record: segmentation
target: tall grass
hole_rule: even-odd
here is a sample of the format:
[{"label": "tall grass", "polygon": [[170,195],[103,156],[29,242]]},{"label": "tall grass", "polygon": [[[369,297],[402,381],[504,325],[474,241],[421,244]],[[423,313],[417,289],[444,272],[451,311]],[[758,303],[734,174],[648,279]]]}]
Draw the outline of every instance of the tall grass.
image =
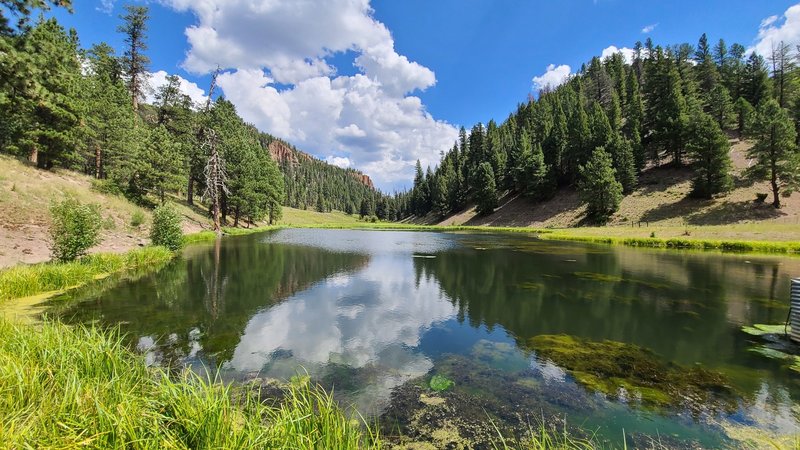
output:
[{"label": "tall grass", "polygon": [[229,386],[213,382],[187,371],[174,379],[161,369],[148,369],[141,358],[124,348],[118,333],[83,327],[72,328],[56,323],[45,323],[36,328],[0,320],[0,448],[99,448],[176,449],[203,448],[226,449],[258,448],[329,449],[382,448],[379,435],[361,422],[348,419],[330,396],[307,382],[292,384],[281,406],[271,407],[260,402],[257,395],[233,396]]},{"label": "tall grass", "polygon": [[633,238],[602,236],[587,236],[568,234],[560,232],[553,232],[542,235],[542,239],[565,241],[570,241],[619,245],[638,247],[676,249],[713,250],[728,252],[757,253],[800,254],[800,242],[782,241],[757,241],[735,240],[694,239],[672,238],[667,239],[657,238]]},{"label": "tall grass", "polygon": [[21,265],[0,271],[0,302],[11,299],[41,294],[46,292],[62,290],[82,285],[101,276],[144,266],[159,267],[171,259],[175,254],[164,247],[147,247],[120,254],[112,254],[108,253],[88,255],[76,261],[64,263],[53,262],[31,265]]}]

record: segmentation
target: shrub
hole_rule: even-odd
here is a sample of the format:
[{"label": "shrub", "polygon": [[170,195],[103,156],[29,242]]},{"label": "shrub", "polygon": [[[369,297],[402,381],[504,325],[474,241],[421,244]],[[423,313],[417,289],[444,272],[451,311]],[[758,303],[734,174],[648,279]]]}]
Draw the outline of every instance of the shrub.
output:
[{"label": "shrub", "polygon": [[87,250],[100,242],[99,232],[102,221],[98,205],[82,204],[74,198],[68,198],[60,202],[53,203],[50,208],[52,223],[50,227],[51,245],[51,250],[54,258],[63,262],[72,261],[85,254]]},{"label": "shrub", "polygon": [[113,195],[121,195],[124,193],[122,191],[116,183],[110,180],[98,180],[96,179],[91,181],[91,188],[97,192],[104,194]]},{"label": "shrub", "polygon": [[170,206],[158,206],[153,213],[153,222],[150,234],[150,237],[153,244],[163,246],[171,250],[178,250],[182,245],[182,240],[181,219],[177,212]]},{"label": "shrub", "polygon": [[145,216],[142,212],[137,210],[132,214],[130,223],[131,227],[137,228],[141,226],[145,221]]}]

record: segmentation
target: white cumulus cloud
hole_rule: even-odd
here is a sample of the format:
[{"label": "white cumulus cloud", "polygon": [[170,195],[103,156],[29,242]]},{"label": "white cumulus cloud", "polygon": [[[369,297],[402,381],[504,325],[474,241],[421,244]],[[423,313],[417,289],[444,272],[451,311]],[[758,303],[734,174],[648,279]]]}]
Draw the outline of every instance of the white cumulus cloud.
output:
[{"label": "white cumulus cloud", "polygon": [[[180,84],[180,91],[184,94],[190,97],[195,105],[200,105],[205,103],[207,97],[204,90],[195,83],[187,80],[182,77],[178,76]],[[161,70],[149,74],[148,80],[149,84],[149,88],[145,100],[146,102],[151,104],[155,102],[155,93],[158,88],[166,84],[167,84],[167,77],[171,75],[165,71]]]},{"label": "white cumulus cloud", "polygon": [[549,64],[545,73],[539,76],[533,77],[532,81],[533,85],[534,91],[539,91],[548,88],[554,88],[562,84],[569,79],[572,72],[569,65],[562,65],[556,66],[553,64]]},{"label": "white cumulus cloud", "polygon": [[[350,165],[371,175],[379,186],[386,188],[412,179],[415,159],[420,159],[423,164],[435,164],[440,151],[451,146],[457,134],[455,127],[430,115],[415,92],[435,85],[436,77],[432,70],[398,53],[391,33],[385,25],[374,18],[369,0],[158,0],[178,11],[188,11],[196,15],[196,23],[185,30],[189,46],[183,67],[196,74],[208,73],[219,65],[224,70],[218,81],[226,97],[234,103],[242,116],[262,130],[288,140],[299,147],[321,156],[332,155],[347,159]],[[342,54],[352,54],[356,75],[340,76],[328,58]]]},{"label": "white cumulus cloud", "polygon": [[646,34],[650,33],[655,30],[655,29],[658,25],[658,23],[653,23],[655,24],[650,24],[645,26],[641,29],[641,33]]},{"label": "white cumulus cloud", "polygon": [[605,59],[617,53],[621,53],[623,55],[625,62],[630,64],[633,60],[634,50],[626,47],[618,48],[612,45],[602,50],[601,59]]},{"label": "white cumulus cloud", "polygon": [[326,163],[342,168],[346,168],[350,167],[351,163],[348,157],[343,157],[333,156],[329,156],[325,158]]},{"label": "white cumulus cloud", "polygon": [[800,43],[800,3],[790,7],[780,16],[774,15],[763,19],[760,25],[757,37],[753,46],[747,50],[749,52],[754,51],[767,58],[771,53],[773,46],[777,47],[782,42],[789,45],[793,48]]}]

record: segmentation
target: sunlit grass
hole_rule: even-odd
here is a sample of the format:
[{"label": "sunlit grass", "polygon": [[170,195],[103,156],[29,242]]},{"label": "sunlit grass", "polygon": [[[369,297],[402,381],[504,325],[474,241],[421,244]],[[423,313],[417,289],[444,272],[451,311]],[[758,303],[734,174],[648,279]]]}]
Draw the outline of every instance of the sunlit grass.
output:
[{"label": "sunlit grass", "polygon": [[200,448],[230,449],[251,448],[339,449],[381,448],[382,444],[378,434],[361,421],[349,419],[339,408],[332,397],[304,379],[289,386],[286,397],[279,406],[270,407],[260,402],[257,395],[232,395],[231,387],[188,372],[171,378],[165,370],[146,367],[142,358],[126,349],[118,333],[83,327],[72,328],[58,323],[45,323],[35,327],[0,321],[0,448],[98,448],[177,449]]},{"label": "sunlit grass", "polygon": [[20,265],[0,271],[0,302],[11,299],[30,296],[52,291],[57,291],[79,286],[91,281],[97,278],[122,271],[146,266],[159,267],[171,259],[175,254],[164,247],[146,247],[121,254],[107,253],[88,255],[76,261],[64,263],[53,262],[30,265]]}]

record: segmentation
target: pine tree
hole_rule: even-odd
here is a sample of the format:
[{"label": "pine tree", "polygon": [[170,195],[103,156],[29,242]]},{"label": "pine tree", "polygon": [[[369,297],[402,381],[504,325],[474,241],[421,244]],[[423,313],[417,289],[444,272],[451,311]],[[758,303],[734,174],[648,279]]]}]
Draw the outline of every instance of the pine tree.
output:
[{"label": "pine tree", "polygon": [[611,126],[605,112],[600,104],[595,102],[592,106],[591,112],[589,118],[589,126],[591,138],[590,143],[590,148],[606,147],[611,141],[613,137],[612,127]]},{"label": "pine tree", "polygon": [[149,9],[145,6],[139,6],[125,5],[126,14],[120,17],[125,23],[118,27],[118,31],[124,34],[126,47],[122,60],[134,111],[138,111],[140,101],[145,97],[146,81],[150,59],[143,53],[148,49],[146,44],[149,15]]},{"label": "pine tree", "polygon": [[446,215],[449,211],[448,198],[447,196],[448,192],[448,181],[447,177],[448,173],[453,173],[446,170],[434,177],[431,194],[432,200],[432,210],[437,216],[442,217]]},{"label": "pine tree", "polygon": [[590,160],[584,165],[579,168],[580,176],[578,183],[578,189],[582,199],[587,205],[587,217],[602,223],[606,222],[617,210],[622,199],[622,186],[616,179],[616,173],[612,166],[612,159],[603,148],[599,148],[594,151]]},{"label": "pine tree", "polygon": [[780,194],[783,189],[788,193],[797,188],[800,174],[800,168],[796,142],[796,131],[787,111],[779,106],[776,100],[770,99],[759,105],[755,120],[750,133],[756,142],[748,152],[748,157],[755,160],[755,164],[749,169],[749,173],[756,178],[769,180],[773,196],[773,205],[776,209],[781,207]]},{"label": "pine tree", "polygon": [[488,162],[483,162],[478,166],[476,181],[476,212],[480,215],[486,215],[492,213],[497,206],[498,201],[493,169]]},{"label": "pine tree", "polygon": [[731,119],[733,108],[728,90],[721,83],[717,83],[708,95],[708,109],[709,113],[723,130],[728,129]]},{"label": "pine tree", "polygon": [[692,118],[687,145],[687,150],[695,170],[695,177],[692,183],[692,196],[709,199],[717,194],[729,191],[733,185],[730,173],[732,164],[729,153],[730,149],[730,143],[715,119],[701,111],[696,111]]},{"label": "pine tree", "polygon": [[755,107],[759,106],[761,101],[769,96],[771,90],[768,76],[763,57],[753,52],[750,56],[743,70],[742,79],[742,87],[741,96],[745,98],[749,103]]},{"label": "pine tree", "polygon": [[583,98],[579,90],[577,98],[577,104],[574,103],[568,123],[568,134],[566,155],[567,165],[567,174],[573,179],[578,171],[578,167],[587,161],[590,155],[591,149],[590,144],[591,134],[589,129],[588,118],[583,103]]},{"label": "pine tree", "polygon": [[616,133],[609,144],[609,151],[612,158],[612,164],[616,173],[616,178],[622,186],[623,190],[623,194],[630,194],[634,189],[637,182],[637,170],[635,164],[635,160],[632,143],[623,136],[618,133]]},{"label": "pine tree", "polygon": [[718,71],[707,40],[705,32],[700,38],[695,52],[694,59],[696,63],[695,70],[700,89],[703,94],[704,102],[707,108],[711,101],[709,95],[714,89],[718,83],[719,77]]},{"label": "pine tree", "polygon": [[627,103],[625,109],[625,123],[623,127],[624,134],[631,143],[633,149],[635,166],[639,172],[645,167],[647,159],[641,136],[644,117],[644,106],[639,87],[639,82],[633,74],[628,77],[626,85],[627,97]]},{"label": "pine tree", "polygon": [[551,197],[555,191],[554,181],[551,177],[550,167],[546,164],[540,144],[536,143],[524,147],[519,161],[518,174],[518,189],[524,195],[538,199],[546,199]]},{"label": "pine tree", "polygon": [[751,104],[743,97],[739,97],[735,105],[735,109],[737,120],[737,130],[740,136],[743,136],[747,134],[755,116],[755,110]]},{"label": "pine tree", "polygon": [[646,84],[645,88],[647,103],[646,126],[650,134],[650,144],[653,161],[660,162],[660,152],[665,151],[672,154],[674,164],[681,165],[684,145],[683,139],[688,119],[688,107],[683,93],[681,77],[675,64],[659,46],[656,50],[654,59],[648,61],[646,68]]}]

